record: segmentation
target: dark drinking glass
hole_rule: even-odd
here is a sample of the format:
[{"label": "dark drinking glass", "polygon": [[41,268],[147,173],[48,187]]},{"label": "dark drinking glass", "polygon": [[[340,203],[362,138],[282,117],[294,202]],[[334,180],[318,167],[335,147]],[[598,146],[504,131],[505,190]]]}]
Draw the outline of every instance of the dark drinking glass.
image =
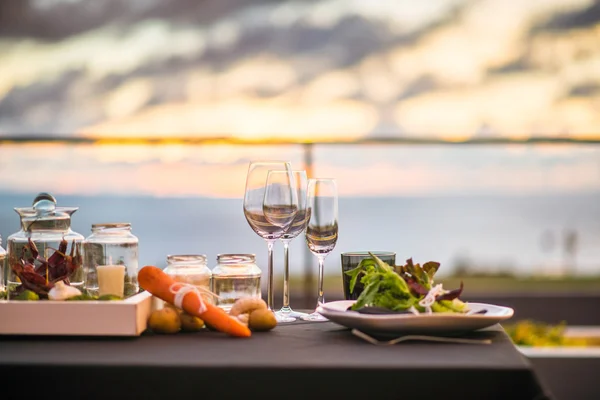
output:
[{"label": "dark drinking glass", "polygon": [[[344,295],[346,300],[356,300],[363,290],[365,288],[360,281],[360,276],[357,280],[353,292],[350,294],[349,286],[351,277],[346,274],[346,272],[357,267],[363,259],[371,257],[368,251],[361,251],[359,252],[346,252],[341,254],[341,259]],[[394,252],[372,251],[370,252],[375,255],[390,266],[394,266],[396,253]]]}]

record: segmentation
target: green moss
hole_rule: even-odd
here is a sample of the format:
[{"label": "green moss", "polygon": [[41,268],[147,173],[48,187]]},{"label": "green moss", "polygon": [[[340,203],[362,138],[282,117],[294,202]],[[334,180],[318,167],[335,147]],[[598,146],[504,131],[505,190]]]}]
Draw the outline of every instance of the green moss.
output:
[{"label": "green moss", "polygon": [[25,290],[15,297],[14,300],[27,301],[36,301],[40,299],[38,294],[30,290]]}]

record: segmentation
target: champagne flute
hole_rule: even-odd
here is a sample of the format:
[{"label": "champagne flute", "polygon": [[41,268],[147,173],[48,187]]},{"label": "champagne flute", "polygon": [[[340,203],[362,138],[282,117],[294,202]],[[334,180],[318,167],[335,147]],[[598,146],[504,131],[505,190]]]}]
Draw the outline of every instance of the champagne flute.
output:
[{"label": "champagne flute", "polygon": [[[310,179],[308,185],[307,199],[308,221],[305,234],[306,242],[310,251],[317,257],[319,264],[318,293],[317,307],[325,302],[324,297],[323,285],[324,275],[324,261],[326,257],[335,247],[338,236],[338,201],[337,186],[335,180],[331,179]],[[321,315],[315,311],[301,319],[315,321],[327,321],[327,319]]]},{"label": "champagne flute", "polygon": [[[268,172],[271,170],[283,170],[289,173],[287,182],[289,190],[292,191],[292,186],[291,163],[282,161],[258,161],[250,163],[247,174],[243,208],[246,219],[252,229],[257,234],[267,242],[268,255],[267,305],[269,310],[273,310],[273,246],[275,241],[281,237],[287,228],[287,226],[279,226],[272,223],[267,219],[264,210],[264,202],[267,185]],[[268,210],[271,217],[275,217],[275,211],[274,210]],[[290,195],[291,200],[294,196]],[[274,220],[277,218],[268,218]]]},{"label": "champagne flute", "polygon": [[[297,195],[297,212],[290,226],[280,239],[284,247],[283,304],[281,309],[275,313],[285,322],[290,322],[305,316],[309,314],[295,311],[289,306],[289,243],[301,233],[305,230],[307,221],[307,177],[306,171],[302,170],[294,170],[292,173]],[[270,171],[268,180],[277,176],[285,173],[285,171]]]}]

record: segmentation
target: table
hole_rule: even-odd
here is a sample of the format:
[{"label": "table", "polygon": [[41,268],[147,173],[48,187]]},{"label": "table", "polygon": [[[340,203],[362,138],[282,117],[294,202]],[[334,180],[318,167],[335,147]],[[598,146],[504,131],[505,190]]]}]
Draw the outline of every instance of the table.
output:
[{"label": "table", "polygon": [[490,337],[493,341],[492,345],[407,342],[393,346],[376,346],[353,336],[349,330],[330,322],[300,322],[279,326],[271,332],[257,333],[246,339],[232,338],[218,332],[181,333],[173,336],[147,333],[138,338],[78,338],[0,337],[0,377],[25,396],[14,397],[46,399],[50,398],[153,399],[263,399],[268,398],[295,399],[467,399],[514,399],[540,400],[553,398],[541,386],[529,362],[517,350],[499,325],[472,333],[471,337]]}]

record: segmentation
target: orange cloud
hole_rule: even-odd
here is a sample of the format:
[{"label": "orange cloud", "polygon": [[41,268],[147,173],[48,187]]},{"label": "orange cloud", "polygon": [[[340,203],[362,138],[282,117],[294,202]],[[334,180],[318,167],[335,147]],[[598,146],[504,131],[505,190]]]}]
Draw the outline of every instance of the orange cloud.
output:
[{"label": "orange cloud", "polygon": [[293,105],[284,99],[258,99],[239,97],[234,99],[217,102],[174,103],[151,107],[126,117],[113,119],[81,129],[79,135],[88,136],[119,137],[124,135],[144,137],[195,136],[214,137],[224,135],[237,138],[252,139],[288,139],[301,141],[312,140],[346,140],[363,136],[373,129],[377,121],[377,113],[373,107],[356,101],[346,100],[333,101],[328,104]]}]

